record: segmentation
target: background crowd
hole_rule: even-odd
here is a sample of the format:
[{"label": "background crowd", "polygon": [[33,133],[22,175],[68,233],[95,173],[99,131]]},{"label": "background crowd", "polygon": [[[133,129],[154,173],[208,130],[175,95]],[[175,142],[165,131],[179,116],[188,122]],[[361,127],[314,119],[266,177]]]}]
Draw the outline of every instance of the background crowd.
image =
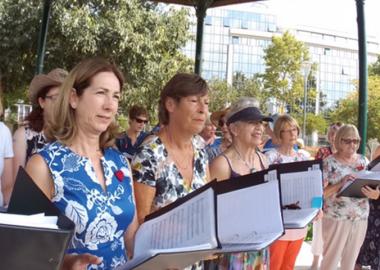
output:
[{"label": "background crowd", "polygon": [[[0,142],[1,204],[7,206],[18,167],[24,167],[47,197],[77,225],[63,264],[63,269],[113,269],[124,263],[133,256],[134,234],[147,215],[203,186],[212,179],[220,181],[266,169],[270,164],[304,161],[312,158],[302,147],[299,140],[300,128],[296,120],[287,114],[274,117],[266,116],[260,111],[260,104],[252,97],[242,98],[230,106],[211,113],[208,109],[210,90],[206,81],[196,74],[178,73],[170,79],[162,90],[158,106],[159,122],[151,131],[145,130],[150,117],[144,107],[136,105],[129,108],[128,128],[120,133],[115,120],[124,83],[123,75],[113,63],[101,58],[90,58],[78,63],[70,72],[57,68],[48,73],[35,76],[29,86],[30,101],[33,105],[33,111],[13,135],[13,145],[10,130],[0,122]],[[321,257],[321,269],[337,269],[338,264],[346,270],[368,266],[380,270],[379,232],[379,188],[362,187],[364,198],[336,197],[337,193],[347,181],[354,181],[356,172],[367,169],[368,159],[357,152],[361,139],[355,126],[335,123],[329,127],[327,135],[330,146],[319,149],[315,158],[323,160],[324,198],[323,213],[314,222],[313,256],[313,269],[317,269]],[[306,229],[289,230],[268,248],[257,252],[225,254],[192,265],[185,269],[284,269],[294,269],[295,261],[307,233]],[[222,133],[220,137],[216,135],[217,129]],[[374,157],[380,154],[379,148]]]}]

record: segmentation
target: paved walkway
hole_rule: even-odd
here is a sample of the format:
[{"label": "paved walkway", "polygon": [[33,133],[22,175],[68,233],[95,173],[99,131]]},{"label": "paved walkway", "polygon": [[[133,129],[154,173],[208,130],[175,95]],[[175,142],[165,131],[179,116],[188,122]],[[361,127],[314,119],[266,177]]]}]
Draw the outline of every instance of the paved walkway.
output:
[{"label": "paved walkway", "polygon": [[310,243],[304,241],[299,254],[297,257],[295,270],[309,270],[313,260],[313,256],[311,252],[311,247]]}]

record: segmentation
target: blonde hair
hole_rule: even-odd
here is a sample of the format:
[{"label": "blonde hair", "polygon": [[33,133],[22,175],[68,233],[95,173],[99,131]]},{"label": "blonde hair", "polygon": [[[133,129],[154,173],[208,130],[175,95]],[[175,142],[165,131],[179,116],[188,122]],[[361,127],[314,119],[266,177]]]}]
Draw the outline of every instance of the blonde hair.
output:
[{"label": "blonde hair", "polygon": [[[82,96],[86,88],[91,85],[91,81],[94,76],[101,72],[111,72],[115,74],[120,84],[120,90],[122,89],[124,80],[122,74],[115,65],[102,58],[90,58],[82,61],[73,68],[65,80],[63,84],[54,108],[51,119],[47,121],[48,125],[45,134],[49,141],[53,141],[57,140],[68,146],[77,135],[78,129],[75,115],[75,111],[70,104],[70,96],[74,88],[78,97]],[[113,145],[115,137],[117,133],[117,126],[115,121],[100,136],[99,142],[101,150],[102,149]]]},{"label": "blonde hair", "polygon": [[[341,148],[342,143],[342,139],[344,139],[348,137],[356,139],[361,139],[358,131],[355,125],[349,124],[345,124],[339,128],[335,136],[334,144],[335,148],[339,151]],[[359,144],[357,144],[357,149],[359,148]]]},{"label": "blonde hair", "polygon": [[294,118],[289,115],[280,115],[277,119],[274,126],[274,132],[273,130],[275,137],[279,140],[281,140],[281,132],[286,125],[294,126],[297,128],[298,136],[300,133],[300,128],[297,122]]}]

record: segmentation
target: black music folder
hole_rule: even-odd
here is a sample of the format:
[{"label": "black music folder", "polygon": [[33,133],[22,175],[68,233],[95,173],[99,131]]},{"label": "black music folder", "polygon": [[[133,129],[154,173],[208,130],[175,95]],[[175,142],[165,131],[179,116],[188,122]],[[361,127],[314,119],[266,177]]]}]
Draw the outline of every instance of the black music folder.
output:
[{"label": "black music folder", "polygon": [[284,234],[284,230],[281,213],[278,181],[266,181],[268,170],[219,182],[213,181],[199,189],[148,216],[138,230],[135,239],[134,257],[124,265],[116,269],[121,270],[137,269],[144,270],[182,269],[215,253],[254,251],[260,250],[268,246]]},{"label": "black music folder", "polygon": [[61,213],[47,197],[43,193],[25,171],[20,166],[8,208],[8,214],[29,215],[43,213],[49,216],[57,216],[57,228],[47,228],[19,225],[0,224],[0,261],[1,269],[14,270],[26,269],[31,270],[57,270],[61,268],[65,251],[70,241],[74,231],[75,226],[73,222]]},{"label": "black music folder", "polygon": [[322,165],[322,160],[311,160],[307,161],[303,161],[288,163],[270,165],[269,169],[276,171],[278,180],[280,181],[280,192],[281,196],[282,212],[284,220],[284,225],[286,229],[297,229],[305,227],[315,218],[322,207],[323,201],[323,188]]},{"label": "black music folder", "polygon": [[364,170],[366,171],[361,171],[356,174],[355,173],[356,179],[352,181],[348,181],[340,190],[337,195],[338,196],[350,197],[359,198],[366,198],[366,196],[362,193],[361,188],[365,186],[368,186],[372,188],[377,188],[375,187],[380,186],[380,171],[370,171]]},{"label": "black music folder", "polygon": [[367,166],[367,170],[372,171],[380,171],[380,156],[377,157],[370,162]]}]

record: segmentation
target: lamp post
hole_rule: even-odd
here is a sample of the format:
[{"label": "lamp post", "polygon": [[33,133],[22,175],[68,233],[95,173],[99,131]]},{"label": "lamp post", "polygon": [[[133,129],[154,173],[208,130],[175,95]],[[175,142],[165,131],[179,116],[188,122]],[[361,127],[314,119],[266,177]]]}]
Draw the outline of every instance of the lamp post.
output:
[{"label": "lamp post", "polygon": [[301,67],[304,77],[304,95],[303,114],[303,139],[306,145],[306,124],[307,106],[307,88],[308,78],[311,68],[311,63],[309,62],[304,62]]}]

